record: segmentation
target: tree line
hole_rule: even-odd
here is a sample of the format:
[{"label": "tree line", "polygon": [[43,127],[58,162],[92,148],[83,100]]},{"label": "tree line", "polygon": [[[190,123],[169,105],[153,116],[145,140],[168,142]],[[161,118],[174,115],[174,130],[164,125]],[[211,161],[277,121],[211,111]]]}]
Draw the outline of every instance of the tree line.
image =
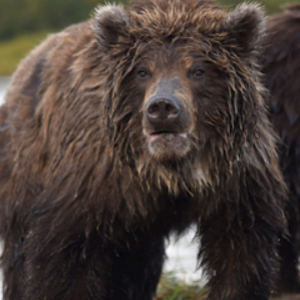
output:
[{"label": "tree line", "polygon": [[[79,22],[88,19],[96,6],[103,4],[104,1],[94,0],[0,0],[0,39],[7,39],[26,32],[41,30],[58,30],[73,23]],[[288,0],[256,0],[266,6],[268,13],[273,13],[279,10],[280,5],[286,3]],[[226,5],[234,5],[243,1],[237,0],[220,0],[219,3]],[[115,0],[111,2],[126,4],[127,0]]]}]

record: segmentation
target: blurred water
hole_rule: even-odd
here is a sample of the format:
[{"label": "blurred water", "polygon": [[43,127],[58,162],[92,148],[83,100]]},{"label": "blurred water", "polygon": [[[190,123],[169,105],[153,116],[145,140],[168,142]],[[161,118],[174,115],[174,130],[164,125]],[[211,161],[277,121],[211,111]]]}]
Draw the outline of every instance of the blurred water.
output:
[{"label": "blurred water", "polygon": [[199,281],[200,284],[204,284],[205,280],[203,277],[201,269],[196,270],[197,264],[197,256],[199,245],[196,241],[193,240],[195,235],[195,228],[191,228],[188,232],[177,241],[171,236],[170,243],[167,248],[167,260],[164,268],[166,272],[172,272],[178,277],[187,281],[188,282],[195,281]]},{"label": "blurred water", "polygon": [[[165,266],[165,272],[171,272],[180,278],[187,281],[200,280],[202,276],[201,270],[196,271],[197,262],[196,259],[198,250],[198,246],[196,242],[193,242],[193,238],[195,233],[195,229],[191,229],[181,238],[177,241],[173,238],[171,238],[167,248],[167,260]],[[2,104],[4,100],[4,96],[9,82],[9,78],[0,78],[0,104]],[[2,281],[0,276],[0,300],[1,300],[2,290]],[[199,283],[204,283],[203,278]]]},{"label": "blurred water", "polygon": [[8,77],[0,77],[0,103],[1,105],[4,99],[4,96],[9,83],[10,78]]}]

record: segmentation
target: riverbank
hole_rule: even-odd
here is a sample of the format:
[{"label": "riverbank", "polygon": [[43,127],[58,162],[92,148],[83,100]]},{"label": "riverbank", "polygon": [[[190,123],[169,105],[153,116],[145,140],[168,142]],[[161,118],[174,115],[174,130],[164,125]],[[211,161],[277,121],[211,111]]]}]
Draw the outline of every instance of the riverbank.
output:
[{"label": "riverbank", "polygon": [[[8,40],[0,40],[0,76],[10,76],[17,67],[19,63],[29,52],[33,48],[44,40],[50,30],[48,31],[39,31],[28,33],[23,34],[19,33],[21,35],[15,37]],[[300,0],[261,0],[256,2],[260,3],[264,7],[267,14],[270,15],[277,13],[281,11],[280,7],[289,2],[299,2]],[[232,10],[235,5],[236,5],[243,1],[240,0],[218,0],[223,5],[229,6]],[[88,14],[86,16],[88,19]]]},{"label": "riverbank", "polygon": [[37,45],[43,41],[48,34],[48,32],[44,31],[40,31],[26,34],[10,39],[11,40],[0,41],[0,76],[8,76],[12,74],[15,70],[22,59]]}]

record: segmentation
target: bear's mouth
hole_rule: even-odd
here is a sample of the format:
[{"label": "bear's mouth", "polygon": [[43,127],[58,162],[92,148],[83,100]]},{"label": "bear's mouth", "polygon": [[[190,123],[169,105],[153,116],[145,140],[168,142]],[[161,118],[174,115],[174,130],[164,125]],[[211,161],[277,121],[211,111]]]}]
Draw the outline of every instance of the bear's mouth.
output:
[{"label": "bear's mouth", "polygon": [[190,148],[190,144],[189,133],[185,132],[169,130],[154,130],[150,131],[144,130],[144,133],[147,140],[147,144],[150,154],[160,160],[164,160],[175,159],[181,158],[187,154]]},{"label": "bear's mouth", "polygon": [[181,133],[174,131],[167,131],[163,130],[165,131],[160,131],[154,132],[149,134],[150,140],[150,142],[154,142],[156,139],[161,138],[174,138],[178,137],[180,138],[187,139],[187,133]]}]

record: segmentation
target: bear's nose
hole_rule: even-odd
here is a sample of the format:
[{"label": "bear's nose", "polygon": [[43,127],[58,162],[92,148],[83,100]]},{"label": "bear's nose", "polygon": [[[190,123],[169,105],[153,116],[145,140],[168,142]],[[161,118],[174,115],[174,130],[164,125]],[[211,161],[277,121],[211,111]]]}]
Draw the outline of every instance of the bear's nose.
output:
[{"label": "bear's nose", "polygon": [[176,100],[167,98],[165,97],[153,97],[149,102],[147,108],[147,116],[150,122],[160,122],[162,121],[167,122],[171,122],[176,121],[180,114],[181,110],[179,105]]}]

